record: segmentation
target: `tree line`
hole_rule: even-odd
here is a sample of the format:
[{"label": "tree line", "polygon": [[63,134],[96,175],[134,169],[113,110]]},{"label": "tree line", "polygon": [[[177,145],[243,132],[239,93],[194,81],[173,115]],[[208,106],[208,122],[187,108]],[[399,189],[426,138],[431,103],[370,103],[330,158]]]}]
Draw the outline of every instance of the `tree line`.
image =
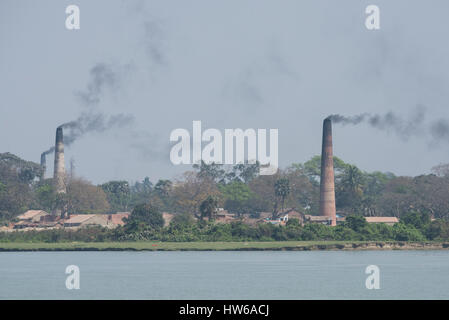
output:
[{"label": "tree line", "polygon": [[[161,179],[153,183],[147,176],[141,181],[131,184],[127,181],[110,181],[97,186],[82,178],[68,175],[66,179],[67,191],[65,195],[54,194],[52,179],[39,179],[42,173],[41,167],[37,164],[23,160],[11,154],[0,154],[0,221],[5,223],[28,209],[42,209],[50,212],[60,207],[66,207],[70,213],[109,213],[131,211],[138,205],[150,203],[162,212],[188,215],[201,219],[206,217],[212,220],[218,206],[239,216],[248,215],[256,218],[263,212],[277,213],[287,208],[293,208],[306,214],[316,215],[319,211],[320,156],[316,156],[303,163],[295,163],[273,175],[267,176],[258,176],[259,164],[241,164],[233,166],[200,163],[193,166],[192,170],[184,173],[180,178],[171,180]],[[337,213],[343,216],[353,215],[368,216],[394,216],[399,218],[408,213],[415,212],[427,214],[432,218],[447,219],[449,215],[449,165],[440,165],[434,168],[432,174],[413,177],[397,176],[388,172],[364,172],[356,166],[334,157],[335,180]]]},{"label": "tree line", "polygon": [[211,220],[194,220],[190,214],[177,214],[168,226],[164,226],[162,214],[158,208],[150,204],[141,204],[134,208],[125,226],[111,230],[104,228],[96,227],[73,230],[56,229],[41,231],[17,232],[0,232],[0,242],[71,242],[75,241],[94,242],[117,241],[162,241],[179,242],[202,241],[286,241],[290,240],[303,241],[315,241],[319,240],[336,241],[413,241],[417,242],[438,241],[449,242],[449,221],[440,219],[432,221],[427,213],[410,212],[403,215],[399,223],[392,226],[384,224],[370,224],[360,215],[347,215],[345,222],[334,227],[313,223],[302,226],[297,219],[290,219],[285,226],[278,226],[268,223],[264,223],[252,226],[239,221],[228,223],[215,223]]}]

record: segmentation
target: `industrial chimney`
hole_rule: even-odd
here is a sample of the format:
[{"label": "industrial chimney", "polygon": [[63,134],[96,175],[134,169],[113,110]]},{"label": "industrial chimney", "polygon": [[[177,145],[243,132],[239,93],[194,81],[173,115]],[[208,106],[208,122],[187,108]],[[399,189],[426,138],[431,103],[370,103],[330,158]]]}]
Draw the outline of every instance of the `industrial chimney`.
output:
[{"label": "industrial chimney", "polygon": [[45,152],[41,154],[40,164],[42,169],[42,171],[40,179],[41,181],[45,179],[46,167],[46,156]]},{"label": "industrial chimney", "polygon": [[336,216],[335,193],[334,177],[333,158],[332,133],[332,124],[331,119],[327,118],[323,122],[322,154],[321,157],[321,168],[320,191],[320,215],[328,217],[331,219],[331,225],[336,226]]},{"label": "industrial chimney", "polygon": [[55,189],[56,193],[66,193],[65,178],[64,152],[63,131],[62,127],[58,127],[56,131],[55,153],[54,168],[54,181]]}]

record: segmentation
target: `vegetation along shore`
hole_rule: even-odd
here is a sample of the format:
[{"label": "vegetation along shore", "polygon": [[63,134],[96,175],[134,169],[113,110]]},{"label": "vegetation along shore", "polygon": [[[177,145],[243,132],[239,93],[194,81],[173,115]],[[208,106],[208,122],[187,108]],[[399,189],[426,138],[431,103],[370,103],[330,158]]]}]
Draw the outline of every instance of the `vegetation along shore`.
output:
[{"label": "vegetation along shore", "polygon": [[272,241],[266,241],[262,242],[75,242],[53,243],[34,242],[22,243],[0,243],[0,251],[259,251],[270,250],[299,251],[322,250],[343,250],[347,251],[354,250],[434,250],[449,249],[449,242],[406,242],[394,241],[390,242],[380,241],[378,242],[368,241]]},{"label": "vegetation along shore", "polygon": [[179,180],[159,180],[154,186],[148,178],[132,185],[126,181],[112,181],[96,186],[74,176],[67,176],[67,193],[56,193],[52,179],[42,179],[42,168],[37,164],[23,160],[11,154],[0,154],[0,250],[236,250],[391,249],[444,249],[449,240],[449,164],[436,167],[433,174],[414,177],[399,177],[389,173],[367,173],[334,157],[337,216],[335,226],[330,225],[329,217],[320,215],[320,156],[315,157],[304,163],[295,164],[270,176],[258,175],[259,164],[242,164],[227,168],[222,165],[201,163],[196,165]]}]

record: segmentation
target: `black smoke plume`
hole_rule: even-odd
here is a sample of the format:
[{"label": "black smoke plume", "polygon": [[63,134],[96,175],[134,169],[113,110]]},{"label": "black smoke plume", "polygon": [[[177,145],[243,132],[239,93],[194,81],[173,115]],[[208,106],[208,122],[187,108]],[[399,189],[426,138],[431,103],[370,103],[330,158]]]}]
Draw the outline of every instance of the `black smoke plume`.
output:
[{"label": "black smoke plume", "polygon": [[[99,63],[90,69],[90,78],[84,91],[80,91],[75,94],[83,105],[89,107],[90,110],[81,114],[77,119],[58,126],[64,128],[64,146],[70,146],[79,138],[88,133],[94,132],[99,133],[123,127],[133,122],[133,116],[122,114],[108,116],[103,113],[94,111],[96,105],[99,104],[104,93],[105,89],[115,90],[119,89],[121,81],[129,66],[119,67],[104,63]],[[52,146],[41,154],[45,156],[54,152],[56,147]]]},{"label": "black smoke plume", "polygon": [[94,114],[92,113],[84,113],[79,118],[73,121],[65,123],[60,126],[64,129],[68,129],[68,133],[64,133],[64,145],[69,146],[79,138],[84,135],[88,133],[93,132],[99,133],[104,132],[108,130],[120,128],[128,125],[132,123],[134,119],[131,115],[120,114],[109,116],[99,113]]},{"label": "black smoke plume", "polygon": [[[79,138],[90,132],[95,132],[99,133],[109,130],[113,130],[131,124],[134,120],[132,116],[123,114],[108,116],[102,113],[93,111],[100,102],[106,92],[115,92],[121,89],[122,84],[126,82],[122,79],[135,69],[131,63],[124,65],[117,65],[105,63],[97,63],[89,70],[89,78],[86,88],[83,90],[75,92],[75,96],[83,106],[88,107],[89,111],[81,114],[76,120],[59,125],[65,129],[64,134],[64,142],[65,146],[69,146]],[[163,65],[167,62],[164,44],[164,33],[160,23],[152,20],[145,20],[143,27],[144,34],[143,43],[147,54],[153,65]],[[133,147],[141,149],[146,153],[155,153],[149,149],[146,142],[139,147],[133,140]],[[42,153],[43,157],[54,152],[55,147],[53,146]],[[137,12],[142,13],[144,10],[143,2],[136,7]]]},{"label": "black smoke plume", "polygon": [[402,117],[392,112],[387,113],[382,115],[365,113],[352,116],[345,116],[338,114],[332,114],[326,118],[329,119],[335,124],[348,125],[352,125],[367,124],[372,127],[377,129],[395,133],[400,137],[406,140],[414,136],[429,137],[435,142],[449,139],[449,122],[444,119],[428,122],[425,121],[426,115],[426,109],[423,107],[418,107],[407,117]]},{"label": "black smoke plume", "polygon": [[119,84],[120,75],[120,71],[115,67],[111,65],[104,63],[98,63],[90,69],[90,78],[88,82],[87,87],[84,91],[80,91],[75,94],[80,100],[83,105],[89,106],[94,105],[99,103],[102,95],[107,88],[112,89],[116,88]]},{"label": "black smoke plume", "polygon": [[42,153],[43,156],[45,156],[54,152],[55,148],[53,145],[52,147],[51,147],[47,150]]},{"label": "black smoke plume", "polygon": [[[63,124],[59,126],[65,129],[64,134],[64,145],[69,146],[75,142],[78,139],[88,133],[101,133],[110,130],[121,128],[131,124],[135,120],[131,115],[121,114],[107,116],[101,113],[84,113],[75,120]],[[54,152],[55,147],[54,146],[43,152],[43,155],[47,155]]]}]

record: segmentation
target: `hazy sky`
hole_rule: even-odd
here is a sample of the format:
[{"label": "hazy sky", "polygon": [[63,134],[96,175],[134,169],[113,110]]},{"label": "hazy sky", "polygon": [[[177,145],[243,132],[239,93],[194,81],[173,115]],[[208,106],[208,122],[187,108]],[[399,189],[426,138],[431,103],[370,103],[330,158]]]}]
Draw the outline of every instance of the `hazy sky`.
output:
[{"label": "hazy sky", "polygon": [[[77,174],[97,183],[113,179],[139,180],[148,175],[152,181],[162,178],[171,178],[191,167],[171,165],[169,133],[178,127],[192,131],[192,120],[201,120],[204,128],[279,128],[279,161],[282,168],[294,162],[304,162],[321,151],[322,120],[330,114],[352,115],[366,112],[382,114],[391,111],[407,120],[418,105],[425,106],[427,120],[449,119],[449,84],[448,1],[341,1],[192,0],[188,1],[45,1],[1,0],[0,5],[0,152],[11,152],[27,160],[39,161],[40,154],[54,144],[56,127],[87,112],[132,116],[135,121],[119,128],[87,134],[66,149],[66,166],[73,157]],[[436,164],[449,162],[449,140],[432,141],[423,134],[417,134],[406,140],[392,132],[361,125],[352,127],[334,125],[334,154],[366,171],[390,171],[400,175],[416,175],[427,172]],[[68,31],[65,27],[65,7],[70,4],[78,5],[81,12],[81,30]],[[380,8],[380,30],[370,31],[365,28],[365,6],[376,3]],[[52,154],[47,160],[51,174],[53,159]]]}]

